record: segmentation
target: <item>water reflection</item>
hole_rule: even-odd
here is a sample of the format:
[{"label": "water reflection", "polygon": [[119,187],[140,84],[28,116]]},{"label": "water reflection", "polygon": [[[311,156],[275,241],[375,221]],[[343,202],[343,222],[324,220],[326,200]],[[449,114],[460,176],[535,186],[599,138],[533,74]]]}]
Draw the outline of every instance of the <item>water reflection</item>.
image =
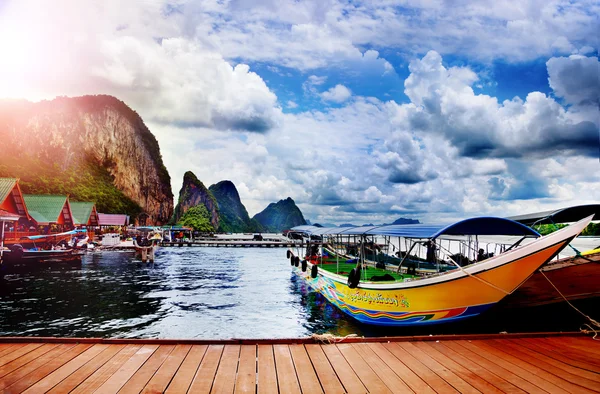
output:
[{"label": "water reflection", "polygon": [[304,282],[292,274],[283,249],[174,248],[161,250],[153,264],[144,264],[134,259],[132,254],[119,252],[90,253],[79,265],[45,267],[35,271],[28,270],[8,275],[0,280],[0,335],[72,336],[85,337],[218,338],[285,338],[309,336],[314,333],[329,333],[340,336],[352,334],[363,336],[419,335],[475,332],[577,330],[583,320],[566,306],[556,306],[521,312],[493,309],[481,317],[453,324],[434,326],[399,328],[372,327],[359,324],[328,303],[323,296],[310,290]]}]

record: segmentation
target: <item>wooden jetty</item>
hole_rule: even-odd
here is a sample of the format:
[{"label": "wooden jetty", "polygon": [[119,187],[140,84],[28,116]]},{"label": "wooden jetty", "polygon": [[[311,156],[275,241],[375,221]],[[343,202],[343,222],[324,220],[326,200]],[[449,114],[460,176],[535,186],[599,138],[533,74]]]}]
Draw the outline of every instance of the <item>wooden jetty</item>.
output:
[{"label": "wooden jetty", "polygon": [[162,242],[160,246],[171,247],[183,247],[185,246],[190,247],[194,246],[211,247],[229,247],[252,248],[260,248],[297,247],[301,247],[304,245],[290,241],[263,241],[241,240],[237,240],[200,240],[176,242]]},{"label": "wooden jetty", "polygon": [[282,340],[224,340],[220,341],[95,339],[22,337],[14,338],[0,338],[0,392],[7,393],[161,393],[383,393],[527,392],[538,393],[587,393],[600,392],[600,343],[581,334],[530,334],[478,335],[380,338],[346,338],[338,342],[323,344],[311,338]]}]

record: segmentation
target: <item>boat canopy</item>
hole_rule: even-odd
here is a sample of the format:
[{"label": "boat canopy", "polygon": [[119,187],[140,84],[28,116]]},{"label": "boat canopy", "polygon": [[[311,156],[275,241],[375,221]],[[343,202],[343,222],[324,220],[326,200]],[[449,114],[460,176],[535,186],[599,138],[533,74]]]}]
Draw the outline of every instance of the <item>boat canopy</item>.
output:
[{"label": "boat canopy", "polygon": [[42,235],[38,235],[22,237],[21,239],[37,240],[40,239],[56,237],[60,237],[70,235],[75,235],[82,231],[74,230],[66,232],[53,234]]},{"label": "boat canopy", "polygon": [[534,230],[522,224],[512,220],[504,218],[490,217],[478,217],[463,220],[449,225],[438,225],[416,224],[374,226],[344,227],[325,228],[312,226],[298,226],[291,229],[290,231],[304,233],[310,235],[375,235],[422,239],[434,239],[444,235],[455,236],[484,235],[495,235],[514,236],[533,237],[537,238],[541,235]]},{"label": "boat canopy", "polygon": [[553,210],[510,217],[507,218],[529,226],[538,224],[567,223],[578,221],[590,215],[594,215],[593,220],[600,220],[600,204],[592,204],[588,205],[580,205]]}]

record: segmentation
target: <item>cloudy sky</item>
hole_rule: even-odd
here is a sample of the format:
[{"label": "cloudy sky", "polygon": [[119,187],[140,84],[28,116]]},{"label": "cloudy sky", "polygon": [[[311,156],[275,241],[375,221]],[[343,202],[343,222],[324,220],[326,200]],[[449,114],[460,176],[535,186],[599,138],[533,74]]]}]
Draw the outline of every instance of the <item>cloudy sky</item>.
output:
[{"label": "cloudy sky", "polygon": [[251,216],[270,203],[291,195],[312,222],[341,223],[388,222],[402,216],[432,222],[483,214],[503,216],[600,201],[600,125],[599,1],[534,0],[511,1],[375,0],[369,1],[233,0],[97,0],[0,0],[0,97],[22,97],[32,100],[50,99],[58,95],[112,94],[138,111],[157,138],[177,196],[184,172],[191,169],[207,186],[224,179],[233,180]]}]

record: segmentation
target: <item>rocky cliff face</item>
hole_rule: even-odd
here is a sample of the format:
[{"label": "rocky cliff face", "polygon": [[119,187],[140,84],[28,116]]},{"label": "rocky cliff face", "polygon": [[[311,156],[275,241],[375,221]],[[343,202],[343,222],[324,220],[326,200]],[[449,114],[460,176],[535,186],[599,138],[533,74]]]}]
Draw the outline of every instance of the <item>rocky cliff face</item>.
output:
[{"label": "rocky cliff face", "polygon": [[287,199],[274,203],[269,204],[264,210],[253,217],[256,221],[268,231],[273,232],[279,232],[297,226],[307,224],[300,210],[289,196]]},{"label": "rocky cliff face", "polygon": [[[125,104],[112,96],[85,96],[74,98],[62,98],[36,103],[21,101],[0,101],[0,173],[4,176],[20,177],[28,192],[38,193],[49,192],[70,194],[77,199],[97,202],[100,211],[113,211],[126,206],[129,214],[147,216],[146,224],[165,224],[173,213],[173,199],[169,175],[163,163],[158,143],[139,115]],[[114,199],[124,198],[123,204],[114,205]]]},{"label": "rocky cliff face", "polygon": [[256,224],[251,220],[245,207],[240,200],[239,194],[235,186],[231,181],[226,180],[210,186],[209,190],[216,199],[218,204],[220,218],[219,231],[224,232],[230,232],[234,233],[258,231]]},{"label": "rocky cliff face", "polygon": [[173,222],[177,223],[188,209],[201,204],[205,206],[211,217],[210,221],[215,230],[219,228],[219,213],[217,201],[213,195],[195,175],[190,170],[184,174],[183,184],[179,194],[179,199],[174,211]]}]

